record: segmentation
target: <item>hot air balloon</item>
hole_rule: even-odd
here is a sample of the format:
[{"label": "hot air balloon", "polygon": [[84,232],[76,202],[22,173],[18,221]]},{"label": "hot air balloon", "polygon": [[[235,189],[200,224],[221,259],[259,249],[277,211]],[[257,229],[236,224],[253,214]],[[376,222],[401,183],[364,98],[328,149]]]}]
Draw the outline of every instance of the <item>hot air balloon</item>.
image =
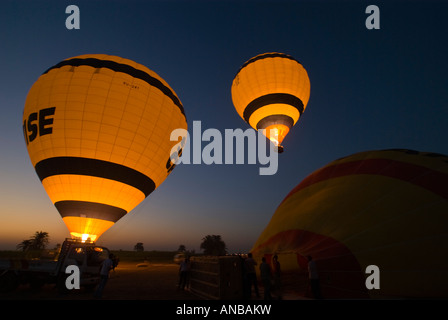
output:
[{"label": "hot air balloon", "polygon": [[164,181],[175,166],[170,159],[170,152],[177,142],[169,140],[171,131],[178,128],[187,128],[184,109],[174,90],[157,74],[146,67],[133,61],[115,56],[100,54],[90,54],[78,56],[64,60],[45,71],[32,86],[26,99],[23,115],[23,129],[28,152],[33,166],[47,193],[62,217],[72,237],[95,241],[116,222],[140,203]]},{"label": "hot air balloon", "polygon": [[278,152],[283,152],[282,141],[299,119],[306,107],[310,96],[310,82],[307,72],[300,62],[289,55],[281,53],[264,53],[256,56],[244,63],[237,73],[232,83],[231,92],[233,103],[239,115],[255,130],[264,130],[266,137],[272,141]]},{"label": "hot air balloon", "polygon": [[[253,255],[258,259],[263,256],[269,258],[277,254],[283,270],[306,276],[307,268],[307,256],[312,256],[318,268],[323,298],[448,298],[448,270],[448,157],[444,155],[410,150],[381,150],[361,152],[332,162],[308,176],[291,191],[280,204],[252,249]],[[368,286],[370,273],[369,266],[376,266],[378,270],[378,289]]]}]

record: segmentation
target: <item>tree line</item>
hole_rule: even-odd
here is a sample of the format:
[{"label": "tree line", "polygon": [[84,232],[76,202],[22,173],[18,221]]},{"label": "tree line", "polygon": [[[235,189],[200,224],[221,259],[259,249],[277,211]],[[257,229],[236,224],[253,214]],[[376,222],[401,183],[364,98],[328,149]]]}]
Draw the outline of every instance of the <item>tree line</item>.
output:
[{"label": "tree line", "polygon": [[[222,239],[220,235],[208,235],[202,238],[202,242],[200,246],[200,249],[204,250],[204,255],[210,255],[219,256],[227,254],[227,248],[225,243]],[[134,251],[144,251],[144,246],[142,242],[138,242],[134,247]],[[181,243],[177,251],[180,252],[187,252],[186,246]],[[189,253],[194,253],[194,251],[193,251]]]},{"label": "tree line", "polygon": [[[202,242],[200,245],[200,249],[204,251],[204,255],[210,255],[219,256],[227,254],[227,248],[225,243],[222,239],[220,235],[208,235],[202,238]],[[40,231],[36,231],[30,238],[23,241],[17,245],[17,249],[23,251],[37,250],[41,250],[45,249],[49,242],[50,238],[47,232]],[[138,242],[134,247],[134,251],[144,251],[144,247],[142,242]],[[187,252],[185,245],[181,244],[177,251],[182,252]]]}]

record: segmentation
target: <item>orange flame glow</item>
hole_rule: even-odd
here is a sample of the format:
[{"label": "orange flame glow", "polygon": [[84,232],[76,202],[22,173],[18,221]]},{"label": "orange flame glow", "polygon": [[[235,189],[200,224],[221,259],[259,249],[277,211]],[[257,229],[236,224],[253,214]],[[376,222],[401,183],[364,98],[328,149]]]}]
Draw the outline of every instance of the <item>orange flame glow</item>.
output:
[{"label": "orange flame glow", "polygon": [[282,141],[289,132],[289,127],[285,125],[281,124],[274,124],[267,127],[266,126],[265,133],[266,137],[271,140],[274,144],[276,146],[281,146]]},{"label": "orange flame glow", "polygon": [[87,234],[81,234],[73,232],[69,233],[71,234],[72,238],[76,239],[80,239],[83,243],[84,242],[88,240],[90,241],[88,242],[93,242],[97,239],[97,235]]}]

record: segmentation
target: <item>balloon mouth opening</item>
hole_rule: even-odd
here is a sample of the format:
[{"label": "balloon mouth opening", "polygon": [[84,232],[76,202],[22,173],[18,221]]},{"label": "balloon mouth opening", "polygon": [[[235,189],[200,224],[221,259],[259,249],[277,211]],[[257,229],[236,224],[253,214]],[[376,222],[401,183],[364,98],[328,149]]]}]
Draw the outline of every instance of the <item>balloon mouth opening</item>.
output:
[{"label": "balloon mouth opening", "polygon": [[114,222],[100,219],[70,216],[66,216],[62,218],[69,230],[71,237],[79,241],[89,242],[93,242],[98,240],[100,236],[114,224]]},{"label": "balloon mouth opening", "polygon": [[70,233],[73,239],[79,240],[82,242],[93,242],[97,239],[97,235],[89,234],[82,234],[74,232],[72,232]]},{"label": "balloon mouth opening", "polygon": [[289,132],[290,128],[287,126],[283,124],[274,124],[265,128],[265,134],[268,139],[274,143],[275,149],[278,153],[282,153],[284,148],[281,144],[284,139]]}]

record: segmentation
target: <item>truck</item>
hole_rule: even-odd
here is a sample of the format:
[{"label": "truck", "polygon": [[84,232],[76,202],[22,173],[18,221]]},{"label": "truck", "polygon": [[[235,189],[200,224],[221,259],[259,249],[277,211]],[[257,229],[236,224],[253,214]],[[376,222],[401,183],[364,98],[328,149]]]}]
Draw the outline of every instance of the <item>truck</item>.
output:
[{"label": "truck", "polygon": [[44,259],[6,259],[0,260],[0,292],[9,292],[13,291],[20,285],[29,284],[32,289],[38,289],[45,284],[55,284],[60,292],[64,292],[68,290],[65,283],[67,278],[70,274],[66,273],[67,267],[71,265],[78,266],[80,273],[80,286],[90,290],[94,288],[99,283],[100,279],[99,273],[102,262],[109,257],[110,252],[107,248],[97,245],[93,242],[67,238],[63,243],[58,253],[52,260]]}]

